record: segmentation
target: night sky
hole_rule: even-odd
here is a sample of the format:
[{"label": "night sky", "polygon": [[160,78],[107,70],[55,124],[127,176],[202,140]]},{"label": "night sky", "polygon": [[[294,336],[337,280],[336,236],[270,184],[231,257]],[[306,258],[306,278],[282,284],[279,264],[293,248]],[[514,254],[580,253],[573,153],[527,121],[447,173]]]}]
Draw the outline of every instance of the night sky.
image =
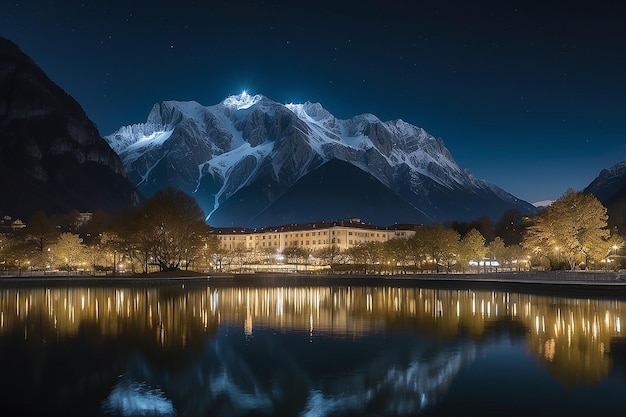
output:
[{"label": "night sky", "polygon": [[153,104],[165,100],[194,100],[209,106],[243,90],[281,102],[318,102],[340,119],[367,112],[386,120],[401,118],[443,139],[459,166],[531,203],[560,197],[568,187],[580,191],[604,169],[626,158],[626,7],[619,1],[562,2],[498,1],[363,1],[223,2],[176,0],[170,1],[2,1],[0,8],[0,34],[16,43],[59,85],[78,100],[104,136],[123,125],[144,122]]}]

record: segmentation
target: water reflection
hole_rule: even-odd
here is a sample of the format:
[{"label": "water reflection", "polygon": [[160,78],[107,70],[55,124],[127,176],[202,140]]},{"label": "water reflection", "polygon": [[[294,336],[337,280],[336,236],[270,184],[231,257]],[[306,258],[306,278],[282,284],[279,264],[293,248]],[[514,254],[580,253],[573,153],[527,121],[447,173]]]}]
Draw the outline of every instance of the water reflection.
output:
[{"label": "water reflection", "polygon": [[14,380],[1,382],[2,395],[17,405],[85,414],[154,415],[245,415],[249,412],[288,415],[410,415],[440,402],[459,373],[494,339],[506,338],[519,341],[564,386],[599,383],[612,369],[611,342],[623,338],[621,324],[623,301],[548,297],[517,293],[397,288],[175,288],[53,288],[7,289],[0,291],[0,355],[16,359],[14,364],[3,364],[0,371]]}]

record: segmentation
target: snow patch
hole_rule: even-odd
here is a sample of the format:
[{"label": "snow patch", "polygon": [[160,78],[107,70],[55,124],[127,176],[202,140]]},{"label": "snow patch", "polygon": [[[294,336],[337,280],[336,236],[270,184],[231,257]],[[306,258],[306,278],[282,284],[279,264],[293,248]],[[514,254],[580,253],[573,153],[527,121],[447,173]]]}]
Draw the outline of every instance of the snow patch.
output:
[{"label": "snow patch", "polygon": [[[271,154],[274,146],[273,142],[267,141],[253,148],[248,142],[230,151],[214,157],[207,163],[210,171],[224,179],[222,186],[219,191],[215,194],[214,207],[212,211],[206,216],[205,220],[209,220],[210,216],[219,208],[219,203],[222,195],[228,190],[232,193],[237,191],[247,184],[258,168],[260,162]],[[232,185],[229,177],[238,163],[248,156],[254,156],[257,161],[257,168],[255,168],[247,179],[239,184],[231,190]]]},{"label": "snow patch", "polygon": [[532,205],[538,208],[547,207],[551,205],[554,201],[555,200],[543,200],[533,203]]},{"label": "snow patch", "polygon": [[151,133],[147,135],[143,135],[135,142],[129,146],[126,150],[129,151],[146,146],[159,146],[163,144],[173,133],[173,129],[171,130],[166,130],[156,131]]}]

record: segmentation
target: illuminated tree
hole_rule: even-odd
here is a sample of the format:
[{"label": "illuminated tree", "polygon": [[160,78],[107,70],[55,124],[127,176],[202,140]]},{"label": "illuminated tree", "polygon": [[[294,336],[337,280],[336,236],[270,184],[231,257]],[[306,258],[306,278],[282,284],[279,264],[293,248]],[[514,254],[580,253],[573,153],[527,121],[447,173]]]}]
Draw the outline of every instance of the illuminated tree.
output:
[{"label": "illuminated tree", "polygon": [[220,245],[218,237],[215,235],[211,234],[202,236],[203,245],[201,245],[200,250],[200,257],[203,261],[203,269],[208,271],[214,269],[216,265],[215,261],[217,256],[220,252]]},{"label": "illuminated tree", "polygon": [[584,247],[583,252],[585,256],[585,262],[587,266],[592,263],[597,265],[599,262],[605,269],[620,269],[620,264],[619,259],[616,255],[619,250],[624,246],[624,239],[616,233],[612,233],[609,238],[596,245],[589,247]]},{"label": "illuminated tree", "polygon": [[393,238],[383,244],[383,252],[385,259],[395,267],[396,265],[400,266],[402,272],[406,273],[407,266],[412,259],[412,249],[407,239],[401,238]]},{"label": "illuminated tree", "polygon": [[383,254],[383,248],[381,242],[363,242],[351,247],[346,250],[347,255],[351,258],[354,264],[363,265],[363,273],[367,273],[370,265],[379,264]]},{"label": "illuminated tree", "polygon": [[[582,260],[585,252],[590,253],[595,247],[603,244],[609,236],[606,209],[593,195],[568,190],[564,195],[532,219],[532,225],[528,228],[523,244],[525,248],[553,260],[558,264],[561,259],[565,260],[568,264],[570,269],[575,269],[577,264]],[[553,269],[556,264],[552,261]]]},{"label": "illuminated tree", "polygon": [[480,262],[485,256],[487,252],[487,248],[485,246],[485,239],[481,233],[476,229],[472,229],[459,241],[458,258],[463,271],[470,261],[475,260],[477,261],[477,273],[480,267]]},{"label": "illuminated tree", "polygon": [[448,270],[455,257],[458,252],[459,234],[451,228],[447,228],[437,222],[433,224],[423,227],[420,232],[422,235],[423,243],[425,252],[432,258],[436,266],[436,273],[440,272],[439,267],[441,262],[446,264]]},{"label": "illuminated tree", "polygon": [[418,231],[417,233],[407,240],[407,242],[409,253],[409,258],[412,264],[416,269],[419,268],[423,271],[423,266],[428,257],[428,253],[426,252],[425,237],[422,233]]},{"label": "illuminated tree", "polygon": [[310,254],[308,250],[301,246],[292,245],[284,248],[282,254],[286,258],[288,263],[293,263],[297,265],[300,264],[304,264],[308,258]]},{"label": "illuminated tree", "polygon": [[327,245],[315,251],[314,256],[319,259],[323,265],[329,265],[332,272],[333,265],[336,261],[336,258],[340,251],[339,247],[336,245]]},{"label": "illuminated tree", "polygon": [[[491,260],[493,265],[495,260],[501,265],[505,264],[505,261],[507,249],[505,246],[504,241],[499,237],[497,237],[487,246],[489,257]],[[496,271],[497,273],[497,266]]]},{"label": "illuminated tree", "polygon": [[34,266],[31,260],[33,255],[32,248],[32,244],[24,240],[23,236],[8,234],[4,235],[0,234],[0,265],[3,269],[14,268],[21,272],[22,269],[26,269]]},{"label": "illuminated tree", "polygon": [[78,234],[74,234],[67,232],[65,232],[60,234],[55,244],[51,246],[51,251],[55,264],[61,269],[68,271],[75,270],[87,261],[87,255],[81,239]]},{"label": "illuminated tree", "polygon": [[0,268],[5,268],[7,264],[7,259],[10,252],[10,248],[14,245],[13,239],[8,236],[9,235],[0,234]]},{"label": "illuminated tree", "polygon": [[507,246],[504,255],[503,262],[505,266],[509,266],[511,268],[516,264],[519,271],[528,259],[526,256],[526,252],[523,247],[517,244]]}]

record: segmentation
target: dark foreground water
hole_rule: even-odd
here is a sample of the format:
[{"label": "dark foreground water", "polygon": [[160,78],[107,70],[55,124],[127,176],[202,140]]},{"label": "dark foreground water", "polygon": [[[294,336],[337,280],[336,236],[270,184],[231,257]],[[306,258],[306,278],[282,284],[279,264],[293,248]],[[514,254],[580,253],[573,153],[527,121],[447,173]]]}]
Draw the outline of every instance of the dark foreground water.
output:
[{"label": "dark foreground water", "polygon": [[460,416],[559,416],[624,415],[626,411],[626,347],[622,327],[626,303],[613,299],[560,298],[515,293],[463,290],[345,287],[293,288],[207,288],[178,286],[142,288],[50,288],[0,289],[0,415],[159,416]]}]

